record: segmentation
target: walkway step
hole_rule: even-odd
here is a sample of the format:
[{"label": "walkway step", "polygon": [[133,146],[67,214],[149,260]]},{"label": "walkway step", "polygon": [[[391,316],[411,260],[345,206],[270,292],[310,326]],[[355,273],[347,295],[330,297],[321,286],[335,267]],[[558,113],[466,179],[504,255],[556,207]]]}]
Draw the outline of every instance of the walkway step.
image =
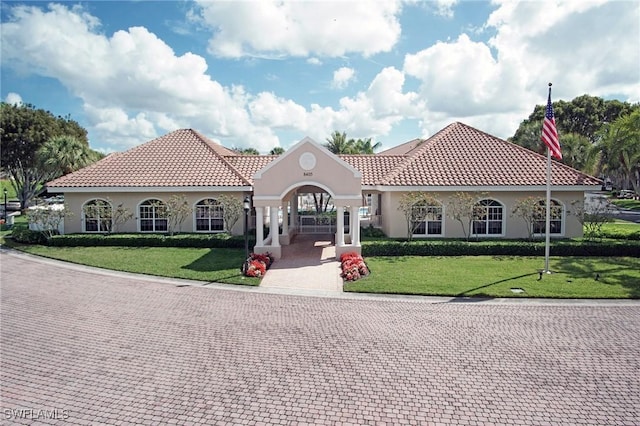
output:
[{"label": "walkway step", "polygon": [[340,274],[340,264],[335,258],[335,248],[332,235],[296,235],[290,245],[282,247],[282,258],[275,261],[262,280],[260,286],[267,288],[283,288],[309,290],[316,290],[342,292],[343,284]]}]

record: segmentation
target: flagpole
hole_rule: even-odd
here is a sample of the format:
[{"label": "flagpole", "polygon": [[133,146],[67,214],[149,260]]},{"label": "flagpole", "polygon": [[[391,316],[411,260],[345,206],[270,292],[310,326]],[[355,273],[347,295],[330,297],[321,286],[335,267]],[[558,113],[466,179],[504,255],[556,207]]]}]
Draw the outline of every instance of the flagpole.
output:
[{"label": "flagpole", "polygon": [[562,159],[562,155],[553,112],[553,108],[551,100],[551,89],[552,83],[548,83],[549,87],[547,105],[543,125],[541,138],[547,147],[547,162],[546,185],[546,209],[545,232],[545,265],[544,272],[550,275],[551,271],[549,266],[550,246],[551,202],[551,181],[552,167],[551,157],[552,155],[558,159]]},{"label": "flagpole", "polygon": [[545,267],[544,272],[548,274],[552,273],[551,272],[549,267],[550,245],[550,215],[551,193],[551,150],[547,148],[547,154],[546,195],[546,211],[545,234]]}]

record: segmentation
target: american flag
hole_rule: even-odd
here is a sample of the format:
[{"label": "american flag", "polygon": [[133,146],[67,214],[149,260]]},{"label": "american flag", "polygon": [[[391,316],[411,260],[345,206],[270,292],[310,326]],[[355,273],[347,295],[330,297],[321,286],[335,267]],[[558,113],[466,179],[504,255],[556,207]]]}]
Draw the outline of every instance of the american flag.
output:
[{"label": "american flag", "polygon": [[562,159],[562,155],[557,131],[555,121],[551,99],[551,86],[549,90],[548,100],[545,117],[543,123],[541,139],[546,145],[550,151],[552,156],[558,159]]}]

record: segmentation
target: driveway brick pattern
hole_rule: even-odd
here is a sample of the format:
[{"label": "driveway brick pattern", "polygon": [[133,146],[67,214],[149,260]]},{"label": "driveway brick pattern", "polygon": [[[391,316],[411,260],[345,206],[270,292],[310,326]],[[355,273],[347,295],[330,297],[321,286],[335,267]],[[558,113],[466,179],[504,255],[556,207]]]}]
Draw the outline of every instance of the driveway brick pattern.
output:
[{"label": "driveway brick pattern", "polygon": [[505,424],[597,424],[640,425],[640,305],[576,305],[544,306],[533,304],[437,303],[431,301],[319,298],[212,289],[106,275],[58,267],[3,253],[1,257],[0,370],[1,424],[451,424],[474,425]]}]

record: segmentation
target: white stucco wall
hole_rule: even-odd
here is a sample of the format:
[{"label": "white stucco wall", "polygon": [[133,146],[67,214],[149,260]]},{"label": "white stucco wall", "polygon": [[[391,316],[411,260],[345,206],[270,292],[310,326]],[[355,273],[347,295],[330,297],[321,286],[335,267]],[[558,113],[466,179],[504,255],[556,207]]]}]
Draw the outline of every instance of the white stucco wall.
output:
[{"label": "white stucco wall", "polygon": [[[100,199],[105,200],[109,198],[114,208],[121,204],[133,213],[133,218],[119,227],[119,232],[139,232],[138,207],[143,201],[150,199],[158,199],[165,202],[173,195],[184,195],[187,201],[192,208],[200,201],[206,198],[215,198],[223,192],[191,192],[187,193],[173,192],[112,192],[108,193],[100,192],[93,192],[81,193],[74,192],[70,193],[65,193],[65,203],[74,215],[65,219],[64,229],[66,233],[79,233],[84,232],[83,216],[82,208],[85,203],[93,199]],[[195,232],[195,212],[192,212],[182,225],[181,232]],[[244,221],[242,215],[231,230],[234,235],[241,235],[243,232]],[[226,192],[227,195],[231,195],[235,197],[242,203],[245,193],[232,193]]]},{"label": "white stucco wall", "polygon": [[[510,192],[501,191],[488,194],[487,198],[500,202],[504,207],[503,217],[504,221],[503,230],[504,235],[498,236],[484,236],[491,238],[526,238],[528,234],[526,224],[523,219],[512,215],[512,210],[517,200],[526,196],[545,197],[545,192],[520,192],[516,191]],[[407,238],[407,224],[403,214],[398,208],[403,192],[384,192],[382,196],[382,228],[387,236],[395,238]],[[573,238],[582,236],[582,226],[576,217],[571,212],[571,203],[575,200],[582,200],[584,196],[583,192],[552,192],[552,198],[562,204],[564,212],[563,233],[553,237],[564,237]],[[445,217],[443,221],[443,233],[445,238],[464,238],[464,234],[460,223],[448,215],[447,207],[454,192],[430,192],[438,197],[443,203],[443,212]],[[435,238],[432,236],[420,238]]]}]

